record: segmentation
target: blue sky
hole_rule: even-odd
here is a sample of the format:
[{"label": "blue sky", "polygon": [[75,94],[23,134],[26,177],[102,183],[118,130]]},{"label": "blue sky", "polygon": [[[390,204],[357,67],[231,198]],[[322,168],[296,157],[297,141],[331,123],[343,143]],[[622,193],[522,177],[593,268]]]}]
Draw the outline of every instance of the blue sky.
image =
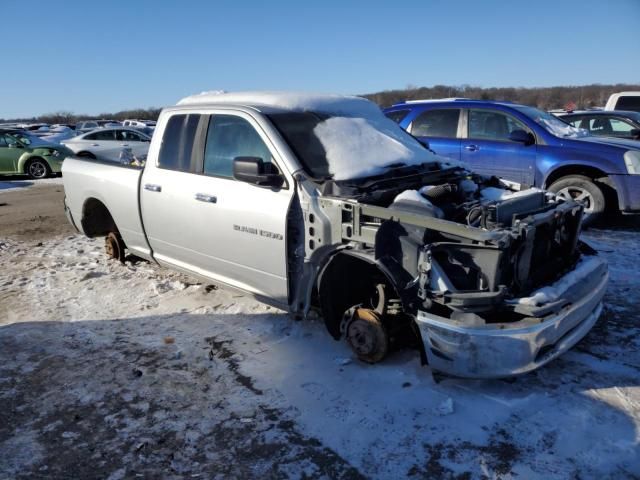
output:
[{"label": "blue sky", "polygon": [[357,1],[259,1],[61,0],[2,0],[2,26],[0,40],[5,47],[0,85],[0,118],[37,115],[61,110],[93,114],[131,108],[170,105],[186,95],[212,89],[236,90],[259,89],[349,93],[366,93],[414,85],[542,86],[599,83],[640,83],[640,0],[549,0],[527,1],[505,0],[466,1],[426,0],[397,2]]}]

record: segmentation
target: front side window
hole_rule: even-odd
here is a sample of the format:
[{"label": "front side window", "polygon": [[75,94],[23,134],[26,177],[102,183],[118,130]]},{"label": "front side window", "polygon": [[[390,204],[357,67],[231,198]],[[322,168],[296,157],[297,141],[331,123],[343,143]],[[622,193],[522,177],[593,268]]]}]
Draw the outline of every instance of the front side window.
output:
[{"label": "front side window", "polygon": [[268,148],[258,133],[248,121],[240,117],[232,115],[212,115],[209,120],[204,157],[204,174],[233,178],[233,160],[237,157],[259,157],[266,163],[272,162],[272,157]]},{"label": "front side window", "polygon": [[635,127],[631,124],[623,120],[615,118],[611,118],[610,121],[612,132],[617,135],[629,135]]},{"label": "front side window", "polygon": [[411,129],[412,136],[420,137],[433,137],[456,138],[460,113],[460,109],[437,109],[435,110],[429,110],[422,113],[412,122]]},{"label": "front side window", "polygon": [[195,172],[196,168],[195,165],[196,153],[194,150],[195,138],[198,125],[201,115],[197,114],[178,114],[169,118],[163,136],[158,159],[158,167],[160,168],[185,172]]},{"label": "front side window", "polygon": [[468,137],[474,139],[482,139],[498,141],[510,141],[510,134],[515,130],[523,130],[527,132],[530,130],[524,124],[512,117],[501,112],[485,110],[475,110],[473,109],[469,111],[468,126]]}]

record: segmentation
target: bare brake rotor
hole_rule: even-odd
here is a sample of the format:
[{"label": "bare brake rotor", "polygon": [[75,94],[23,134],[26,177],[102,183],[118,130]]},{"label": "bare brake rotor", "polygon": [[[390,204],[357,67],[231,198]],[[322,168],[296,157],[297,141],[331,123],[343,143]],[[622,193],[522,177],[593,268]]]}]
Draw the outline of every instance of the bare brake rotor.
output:
[{"label": "bare brake rotor", "polygon": [[119,235],[111,231],[105,239],[105,250],[107,255],[111,258],[118,260],[122,263],[124,263],[125,257],[125,245],[123,241]]},{"label": "bare brake rotor", "polygon": [[357,355],[360,360],[369,363],[376,363],[382,360],[387,354],[389,347],[389,337],[378,313],[372,309],[359,307],[354,309],[350,320],[346,327],[346,339],[351,348]]}]

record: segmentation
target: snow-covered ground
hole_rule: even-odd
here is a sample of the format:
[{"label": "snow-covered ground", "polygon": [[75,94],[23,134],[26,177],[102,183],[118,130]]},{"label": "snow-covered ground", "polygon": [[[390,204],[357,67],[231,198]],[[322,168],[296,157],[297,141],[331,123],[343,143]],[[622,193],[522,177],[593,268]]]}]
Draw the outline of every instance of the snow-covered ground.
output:
[{"label": "snow-covered ground", "polygon": [[234,293],[212,287],[145,262],[115,263],[104,258],[102,241],[73,236],[26,243],[0,238],[0,477],[153,478],[284,478],[404,478],[627,478],[640,475],[640,315],[638,311],[640,244],[637,227],[618,230],[591,230],[584,237],[610,261],[611,280],[603,316],[593,331],[569,353],[532,374],[510,380],[474,381],[434,376],[413,351],[397,352],[381,365],[361,365],[343,343],[332,341],[320,320],[295,322],[285,314]]}]

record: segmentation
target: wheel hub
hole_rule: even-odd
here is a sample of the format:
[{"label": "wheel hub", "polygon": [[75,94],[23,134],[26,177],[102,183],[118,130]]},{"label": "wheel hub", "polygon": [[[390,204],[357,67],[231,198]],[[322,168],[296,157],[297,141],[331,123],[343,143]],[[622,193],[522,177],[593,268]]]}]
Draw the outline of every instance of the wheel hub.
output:
[{"label": "wheel hub", "polygon": [[347,327],[346,332],[346,339],[353,351],[357,354],[358,358],[368,363],[374,363],[383,359],[388,350],[389,341],[387,333],[377,312],[366,308],[357,308],[354,313],[352,318]]},{"label": "wheel hub", "polygon": [[38,178],[43,176],[46,172],[46,168],[45,167],[42,163],[38,162],[34,162],[29,165],[29,172],[31,176],[36,177]]},{"label": "wheel hub", "polygon": [[119,260],[120,262],[124,262],[125,255],[124,252],[124,244],[122,240],[117,235],[112,232],[106,237],[105,242],[105,251],[107,255],[111,258]]},{"label": "wheel hub", "polygon": [[594,209],[594,200],[591,194],[585,189],[575,186],[570,187],[566,187],[558,191],[557,195],[565,199],[569,200],[573,200],[582,203],[584,206],[584,210],[586,214],[592,213]]}]

